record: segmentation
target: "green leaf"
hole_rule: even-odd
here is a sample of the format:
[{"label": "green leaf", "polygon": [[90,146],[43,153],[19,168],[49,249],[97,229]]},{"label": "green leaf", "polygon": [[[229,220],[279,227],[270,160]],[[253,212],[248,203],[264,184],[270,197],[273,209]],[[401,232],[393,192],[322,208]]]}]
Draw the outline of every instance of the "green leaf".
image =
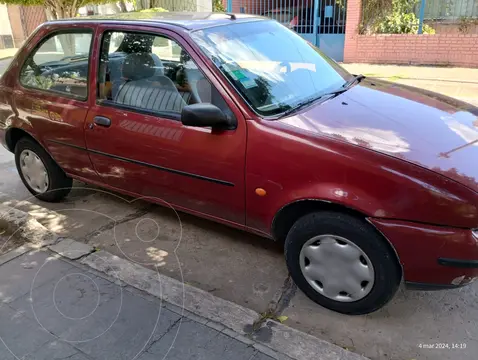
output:
[{"label": "green leaf", "polygon": [[288,318],[288,316],[280,315],[282,316],[279,316],[275,319],[281,323],[284,323]]}]

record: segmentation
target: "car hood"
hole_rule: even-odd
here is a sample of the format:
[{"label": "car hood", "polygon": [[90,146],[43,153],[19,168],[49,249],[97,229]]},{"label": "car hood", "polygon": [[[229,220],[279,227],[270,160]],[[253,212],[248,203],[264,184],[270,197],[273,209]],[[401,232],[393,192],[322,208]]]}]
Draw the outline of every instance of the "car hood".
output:
[{"label": "car hood", "polygon": [[366,79],[337,97],[310,107],[305,111],[290,117],[278,120],[284,123],[301,129],[330,137],[414,163],[446,176],[465,185],[478,192],[478,107],[429,91],[372,79]]}]

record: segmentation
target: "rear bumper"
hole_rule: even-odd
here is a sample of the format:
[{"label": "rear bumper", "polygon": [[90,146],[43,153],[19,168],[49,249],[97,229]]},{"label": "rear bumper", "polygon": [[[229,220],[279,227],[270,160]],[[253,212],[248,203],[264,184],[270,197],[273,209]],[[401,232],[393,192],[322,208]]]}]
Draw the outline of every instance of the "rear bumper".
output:
[{"label": "rear bumper", "polygon": [[478,278],[478,240],[469,229],[465,229],[418,224],[410,222],[378,219],[369,218],[369,221],[390,241],[398,256],[403,269],[403,274],[406,285],[410,288],[427,290],[448,289],[466,285]]}]

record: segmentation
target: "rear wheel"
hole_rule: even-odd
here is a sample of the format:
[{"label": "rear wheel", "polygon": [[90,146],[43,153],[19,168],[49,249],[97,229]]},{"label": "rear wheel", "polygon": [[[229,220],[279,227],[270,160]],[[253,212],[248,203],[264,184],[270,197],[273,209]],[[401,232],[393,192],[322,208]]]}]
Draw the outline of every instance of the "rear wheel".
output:
[{"label": "rear wheel", "polygon": [[32,139],[25,137],[18,141],[15,147],[15,160],[17,169],[24,184],[31,193],[36,197],[42,200],[50,202],[57,202],[67,196],[71,189],[72,183],[72,179],[66,176],[62,169],[57,165],[46,151],[37,143]]},{"label": "rear wheel", "polygon": [[384,240],[370,225],[359,219],[349,215],[333,212],[319,212],[306,215],[298,220],[290,230],[285,243],[285,255],[290,274],[300,289],[310,298],[317,303],[329,309],[346,314],[364,314],[372,312],[384,306],[393,296],[397,290],[401,279],[400,267],[393,251]]}]

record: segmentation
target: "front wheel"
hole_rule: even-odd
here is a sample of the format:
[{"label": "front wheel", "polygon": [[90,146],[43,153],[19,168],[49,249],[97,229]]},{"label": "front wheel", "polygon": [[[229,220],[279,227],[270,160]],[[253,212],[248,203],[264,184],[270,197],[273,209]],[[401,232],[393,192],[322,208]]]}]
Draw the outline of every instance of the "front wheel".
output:
[{"label": "front wheel", "polygon": [[393,251],[379,234],[367,223],[350,215],[333,212],[317,212],[306,215],[298,220],[290,230],[285,243],[285,257],[290,274],[300,289],[310,298],[317,303],[327,308],[341,313],[358,315],[373,312],[384,306],[394,295],[398,288],[401,278],[401,272],[399,264]]},{"label": "front wheel", "polygon": [[15,147],[15,160],[16,166],[23,183],[34,196],[41,200],[51,202],[57,202],[64,198],[70,192],[72,184],[72,179],[66,176],[62,169],[57,165],[46,151],[36,142],[32,138],[24,137],[18,141]]}]

